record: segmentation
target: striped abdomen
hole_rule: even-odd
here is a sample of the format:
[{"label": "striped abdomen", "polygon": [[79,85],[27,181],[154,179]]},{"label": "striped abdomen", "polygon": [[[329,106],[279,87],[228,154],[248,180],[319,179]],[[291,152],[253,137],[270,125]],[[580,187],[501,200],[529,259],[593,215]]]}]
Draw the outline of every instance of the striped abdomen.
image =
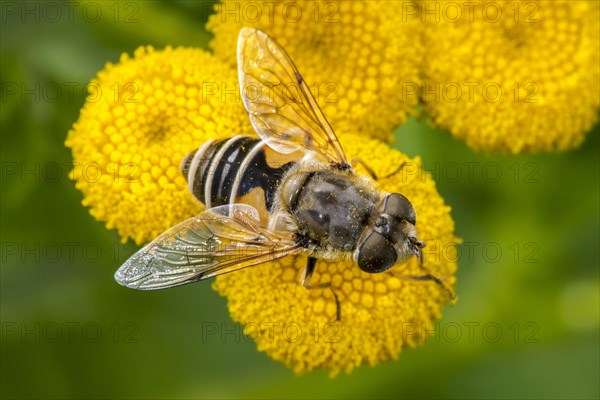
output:
[{"label": "striped abdomen", "polygon": [[182,161],[181,168],[192,194],[209,208],[226,204],[243,203],[253,205],[262,216],[271,211],[274,195],[281,182],[282,175],[293,165],[295,158],[277,153],[260,140],[242,136],[237,136],[229,139],[208,141],[196,151],[189,154]]}]

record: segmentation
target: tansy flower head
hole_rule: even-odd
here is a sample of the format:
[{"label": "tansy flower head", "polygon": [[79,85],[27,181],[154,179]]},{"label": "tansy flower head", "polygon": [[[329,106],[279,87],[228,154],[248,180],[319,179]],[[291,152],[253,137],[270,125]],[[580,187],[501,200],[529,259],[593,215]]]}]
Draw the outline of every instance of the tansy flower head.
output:
[{"label": "tansy flower head", "polygon": [[[90,95],[66,143],[73,151],[76,167],[73,173],[78,187],[84,194],[84,203],[97,219],[106,221],[109,228],[116,227],[123,238],[133,237],[138,243],[151,240],[170,227],[197,214],[200,210],[179,171],[179,165],[185,154],[199,147],[208,139],[252,133],[251,124],[237,97],[225,102],[222,96],[209,95],[207,84],[226,83],[232,91],[237,80],[235,70],[200,50],[168,48],[161,52],[142,48],[137,51],[134,58],[123,56],[118,65],[108,65],[92,83]],[[300,373],[325,367],[335,374],[342,370],[349,371],[362,364],[374,365],[396,357],[402,347],[419,345],[433,328],[449,298],[443,288],[431,281],[418,281],[396,277],[389,273],[369,274],[362,272],[353,261],[318,263],[312,285],[330,282],[332,288],[308,290],[300,284],[300,274],[306,263],[305,256],[285,258],[218,277],[214,284],[219,293],[227,297],[231,314],[257,342],[259,349]],[[381,190],[401,193],[409,199],[417,214],[418,239],[425,242],[424,267],[445,280],[444,284],[453,288],[456,262],[454,227],[449,208],[437,192],[433,181],[420,168],[418,159],[412,160],[376,140],[355,135],[353,127],[340,123],[336,128],[349,159],[358,158],[366,160],[379,176],[385,176],[401,165],[405,166],[401,173],[378,181]],[[396,274],[413,276],[424,275],[415,256],[392,269]],[[84,167],[92,163],[97,166],[99,177],[91,180]],[[341,321],[336,321],[336,303],[334,296],[338,297],[341,308]],[[120,94],[116,97],[99,96],[112,88]]]},{"label": "tansy flower head", "polygon": [[[526,151],[567,150],[579,145],[596,120],[600,101],[600,73],[599,2],[571,1],[517,1],[473,2],[458,20],[455,13],[446,15],[435,23],[430,14],[424,34],[425,56],[422,68],[424,79],[423,101],[434,122],[477,149],[515,153]],[[459,2],[447,7],[445,2],[429,2],[422,6],[431,9],[454,10]]]},{"label": "tansy flower head", "polygon": [[[418,345],[426,339],[426,332],[434,330],[434,322],[439,318],[448,299],[447,293],[431,281],[418,282],[397,278],[388,273],[372,274],[362,272],[352,261],[318,263],[312,280],[313,284],[331,282],[332,288],[307,290],[299,282],[306,263],[306,257],[288,258],[217,277],[214,287],[228,299],[228,306],[233,318],[243,326],[246,333],[256,340],[259,350],[264,351],[272,358],[283,362],[299,373],[321,368],[329,369],[334,376],[340,369],[348,372],[362,364],[375,365],[383,361],[396,358],[402,347]],[[342,136],[342,143],[349,156],[369,160],[370,165],[378,174],[386,175],[405,162],[406,168],[402,173],[380,181],[380,188],[385,191],[402,193],[410,200],[416,210],[419,238],[426,241],[424,265],[437,275],[447,278],[446,283],[452,287],[456,268],[456,257],[454,227],[449,208],[437,192],[434,183],[428,174],[420,170],[418,159],[413,160],[379,142],[348,134]],[[415,256],[406,263],[394,266],[391,271],[403,275],[422,275]],[[338,296],[341,306],[341,321],[336,322],[336,305],[333,292]]]},{"label": "tansy flower head", "polygon": [[418,65],[422,56],[417,30],[423,25],[419,23],[403,22],[398,2],[360,1],[278,1],[262,3],[248,0],[221,2],[215,6],[216,13],[209,18],[207,27],[216,35],[210,44],[216,55],[232,66],[236,64],[236,41],[241,27],[248,26],[262,30],[277,40],[291,57],[306,80],[328,119],[338,130],[365,134],[386,140],[390,139],[392,130],[406,121],[407,115],[418,102],[418,96],[404,94],[404,82],[419,83]]},{"label": "tansy flower head", "polygon": [[89,85],[89,95],[77,122],[69,133],[65,144],[72,149],[75,168],[72,174],[84,196],[83,204],[90,207],[91,214],[97,219],[106,222],[108,228],[117,228],[122,239],[133,238],[138,244],[152,239],[171,226],[201,210],[186,191],[186,183],[179,170],[182,157],[212,136],[253,132],[240,101],[223,101],[222,85],[229,85],[228,90],[237,91],[236,71],[203,50],[183,48],[156,51],[148,46],[137,49],[133,58],[123,55],[117,65],[108,64]]}]

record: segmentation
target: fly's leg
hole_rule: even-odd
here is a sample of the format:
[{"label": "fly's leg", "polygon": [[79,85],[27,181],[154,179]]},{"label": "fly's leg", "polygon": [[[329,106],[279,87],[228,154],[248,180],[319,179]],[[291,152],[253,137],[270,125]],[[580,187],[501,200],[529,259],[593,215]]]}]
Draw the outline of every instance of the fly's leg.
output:
[{"label": "fly's leg", "polygon": [[336,306],[336,320],[339,321],[341,320],[341,307],[339,299],[337,295],[331,286],[331,282],[320,283],[315,285],[311,284],[311,279],[315,269],[317,261],[317,259],[309,256],[307,260],[306,266],[302,280],[302,285],[306,288],[310,290],[315,289],[319,289],[328,288],[331,290],[335,300]]},{"label": "fly's leg", "polygon": [[377,175],[371,167],[361,159],[359,158],[354,158],[351,163],[352,167],[357,167],[355,166],[359,164],[363,166],[367,172],[372,178],[372,179],[376,181],[378,180],[378,176]]},{"label": "fly's leg", "polygon": [[410,275],[396,274],[393,272],[389,272],[391,275],[401,279],[426,281],[430,280],[434,281],[438,286],[444,290],[450,299],[450,300],[453,305],[456,301],[456,295],[444,282],[447,278],[441,278],[434,274],[424,265],[423,260],[423,255],[422,250],[425,246],[425,242],[416,241],[416,239],[412,239],[411,241],[414,247],[415,254],[418,260],[418,264],[420,269],[426,273],[422,275]]},{"label": "fly's leg", "polygon": [[395,170],[388,174],[382,177],[382,179],[385,179],[390,178],[399,173],[403,170],[407,163],[406,162],[402,162]]},{"label": "fly's leg", "polygon": [[400,279],[412,280],[421,281],[433,281],[441,288],[445,291],[449,298],[452,304],[454,304],[457,298],[455,294],[444,282],[447,278],[441,278],[435,275],[430,273],[426,270],[426,274],[422,275],[408,275],[398,274],[390,272],[391,275]]},{"label": "fly's leg", "polygon": [[354,167],[359,164],[363,166],[367,172],[372,178],[372,179],[376,181],[380,179],[386,179],[391,177],[399,173],[403,170],[407,163],[405,161],[393,171],[390,173],[383,176],[379,177],[377,175],[371,167],[365,162],[359,158],[354,158],[352,161],[352,166]]}]

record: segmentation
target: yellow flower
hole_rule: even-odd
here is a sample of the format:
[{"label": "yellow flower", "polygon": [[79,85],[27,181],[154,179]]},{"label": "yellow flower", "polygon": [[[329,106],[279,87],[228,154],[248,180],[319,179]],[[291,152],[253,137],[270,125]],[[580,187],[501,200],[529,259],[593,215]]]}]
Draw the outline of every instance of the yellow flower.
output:
[{"label": "yellow flower", "polygon": [[[308,290],[299,283],[302,271],[306,263],[306,257],[289,258],[217,277],[214,287],[228,299],[228,307],[233,318],[243,326],[245,332],[257,342],[258,349],[300,373],[322,368],[330,369],[333,376],[341,370],[348,372],[363,364],[375,365],[383,361],[396,358],[402,347],[420,345],[434,328],[435,321],[440,317],[449,295],[431,281],[416,282],[394,277],[389,274],[370,274],[362,272],[353,262],[318,263],[312,283],[330,282],[341,303],[341,321],[336,323],[336,307],[331,289]],[[452,287],[456,268],[456,257],[454,225],[449,208],[438,193],[431,177],[420,169],[418,159],[413,160],[382,143],[348,134],[342,136],[342,143],[349,156],[369,160],[370,166],[378,173],[385,175],[402,163],[407,162],[406,170],[392,178],[380,180],[380,188],[385,191],[402,193],[411,201],[417,213],[417,228],[421,239],[426,241],[424,265],[439,276],[450,278],[445,282]],[[407,264],[395,266],[392,270],[399,274],[420,275],[417,260],[413,257]]]},{"label": "yellow flower", "polygon": [[138,244],[149,241],[171,226],[200,211],[199,206],[186,191],[186,183],[178,167],[184,155],[198,147],[211,137],[253,132],[240,100],[231,101],[231,95],[226,95],[224,90],[237,91],[235,70],[225,65],[209,53],[198,49],[179,48],[156,51],[150,47],[137,49],[133,58],[124,54],[117,65],[108,64],[90,84],[88,97],[77,122],[69,133],[65,144],[72,149],[75,167],[71,176],[77,181],[76,187],[84,193],[83,203],[95,218],[106,222],[107,228],[117,228],[122,239],[133,238]]},{"label": "yellow flower", "polygon": [[[474,2],[467,8],[466,3],[430,2],[423,5],[431,11],[438,7],[439,24],[435,22],[433,14],[428,16],[424,42],[426,55],[423,64],[425,108],[435,122],[477,149],[510,153],[565,150],[578,146],[595,122],[600,104],[600,66],[599,11],[598,2],[572,1],[517,2],[516,1]],[[455,22],[457,3],[462,9],[462,17]]]},{"label": "yellow flower", "polygon": [[[139,48],[132,59],[124,54],[117,65],[107,65],[90,86],[90,93],[79,119],[69,134],[66,143],[72,149],[76,167],[72,174],[84,196],[83,205],[90,206],[93,217],[106,222],[108,228],[116,228],[123,239],[133,238],[139,243],[149,241],[170,227],[197,214],[201,208],[193,199],[179,170],[181,159],[208,139],[228,137],[237,134],[251,134],[252,128],[238,96],[230,94],[237,89],[235,70],[204,51],[180,48],[155,51],[150,48]],[[366,364],[373,365],[396,357],[402,348],[423,343],[448,300],[446,292],[433,282],[405,280],[386,274],[365,274],[353,262],[319,263],[312,283],[330,282],[341,303],[342,321],[335,321],[336,307],[331,289],[306,290],[299,282],[301,269],[305,266],[305,257],[280,260],[219,277],[213,286],[227,298],[231,314],[257,342],[258,348],[300,373],[321,368],[329,369],[333,375]],[[415,207],[420,240],[426,241],[424,265],[438,276],[447,278],[446,284],[453,288],[456,262],[454,227],[449,208],[438,193],[429,175],[420,170],[418,159],[411,160],[381,142],[351,133],[341,130],[342,143],[350,158],[361,157],[382,177],[407,162],[402,174],[379,181],[382,190],[403,193]],[[399,274],[421,275],[415,257],[393,269]],[[215,83],[226,88],[214,87]]]},{"label": "yellow flower", "polygon": [[364,134],[386,140],[390,140],[392,130],[406,121],[407,116],[418,102],[418,94],[405,92],[406,84],[420,84],[418,66],[422,57],[422,48],[418,39],[418,30],[423,24],[403,21],[400,2],[360,1],[288,1],[258,2],[248,0],[238,1],[222,1],[215,6],[216,13],[210,17],[207,26],[215,35],[210,45],[217,56],[232,66],[236,66],[236,45],[238,33],[242,27],[249,26],[262,30],[277,40],[291,57],[310,86],[330,122],[337,130]]}]

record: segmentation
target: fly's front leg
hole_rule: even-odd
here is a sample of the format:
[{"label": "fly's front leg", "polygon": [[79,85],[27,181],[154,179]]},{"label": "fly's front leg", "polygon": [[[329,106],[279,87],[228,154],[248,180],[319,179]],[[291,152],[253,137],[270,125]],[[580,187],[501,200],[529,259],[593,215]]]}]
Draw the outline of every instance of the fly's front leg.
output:
[{"label": "fly's front leg", "polygon": [[430,280],[435,282],[438,286],[444,290],[450,299],[453,304],[456,302],[456,295],[444,282],[447,278],[441,278],[434,274],[427,268],[423,265],[423,258],[421,250],[424,245],[422,242],[416,242],[419,248],[416,254],[419,262],[419,268],[426,273],[422,275],[409,275],[397,274],[393,272],[389,272],[391,275],[401,279],[426,281]]},{"label": "fly's front leg", "polygon": [[444,290],[450,299],[451,303],[454,304],[457,298],[455,294],[444,282],[447,278],[441,278],[435,275],[424,269],[427,274],[421,275],[408,275],[398,274],[391,272],[389,272],[391,275],[400,279],[412,280],[423,281],[433,281],[440,287]]},{"label": "fly's front leg", "polygon": [[331,286],[331,282],[327,282],[314,285],[311,284],[311,279],[317,263],[317,259],[309,256],[307,260],[307,263],[302,280],[302,285],[306,288],[310,290],[315,289],[319,289],[328,288],[332,291],[336,304],[336,320],[339,321],[341,320],[341,307],[339,299],[337,295]]},{"label": "fly's front leg", "polygon": [[382,179],[385,179],[390,178],[399,173],[401,173],[407,164],[406,162],[403,162],[393,171],[390,173],[382,177]]},{"label": "fly's front leg", "polygon": [[361,159],[359,158],[356,158],[352,159],[351,164],[353,168],[357,166],[359,164],[363,166],[367,172],[372,178],[372,179],[376,181],[378,180],[378,176],[377,175],[371,167]]},{"label": "fly's front leg", "polygon": [[420,269],[426,273],[422,275],[409,275],[397,274],[391,271],[387,272],[391,275],[401,279],[426,281],[430,280],[434,281],[438,286],[444,290],[450,299],[453,305],[456,301],[456,295],[444,282],[447,278],[441,278],[434,274],[424,265],[423,261],[423,257],[422,250],[425,246],[425,242],[420,242],[415,240],[411,240],[411,241],[415,249],[415,254],[418,260],[419,269]]},{"label": "fly's front leg", "polygon": [[383,176],[379,177],[377,175],[371,167],[365,162],[359,158],[354,158],[352,161],[352,166],[354,167],[359,164],[363,166],[367,172],[372,178],[372,179],[376,181],[380,179],[386,179],[394,176],[399,173],[403,170],[407,163],[405,161],[393,171],[390,173]]}]

